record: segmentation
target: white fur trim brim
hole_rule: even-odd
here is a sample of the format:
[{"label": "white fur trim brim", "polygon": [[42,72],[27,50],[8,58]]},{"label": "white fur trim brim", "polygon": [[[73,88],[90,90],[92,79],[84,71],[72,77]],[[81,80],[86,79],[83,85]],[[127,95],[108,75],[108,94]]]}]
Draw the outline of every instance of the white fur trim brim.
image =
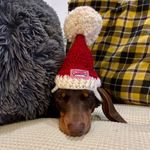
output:
[{"label": "white fur trim brim", "polygon": [[93,91],[95,95],[98,100],[102,101],[102,99],[97,89],[97,88],[101,86],[101,82],[99,78],[96,79],[92,77],[88,77],[90,78],[88,80],[80,78],[79,79],[75,78],[71,78],[71,77],[67,75],[63,76],[57,75],[55,79],[55,83],[56,85],[52,90],[51,92],[54,93],[56,90],[61,89],[74,89],[78,90],[83,89],[91,90]]}]

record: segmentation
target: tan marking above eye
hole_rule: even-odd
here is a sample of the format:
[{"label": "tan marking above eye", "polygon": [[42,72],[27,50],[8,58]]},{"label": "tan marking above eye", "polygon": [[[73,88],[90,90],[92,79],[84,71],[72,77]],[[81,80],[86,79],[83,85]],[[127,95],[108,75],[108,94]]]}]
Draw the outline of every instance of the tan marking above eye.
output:
[{"label": "tan marking above eye", "polygon": [[66,95],[66,93],[62,93],[62,94],[63,99]]},{"label": "tan marking above eye", "polygon": [[85,92],[83,93],[86,98],[90,95],[89,94]]}]

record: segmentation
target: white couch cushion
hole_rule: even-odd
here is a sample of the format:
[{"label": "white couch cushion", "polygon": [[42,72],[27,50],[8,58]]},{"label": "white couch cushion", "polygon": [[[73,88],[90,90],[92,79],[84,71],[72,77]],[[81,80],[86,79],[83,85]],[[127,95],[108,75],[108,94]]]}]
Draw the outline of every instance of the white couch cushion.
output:
[{"label": "white couch cushion", "polygon": [[57,119],[45,118],[28,121],[6,125],[0,127],[0,150],[150,150],[150,111],[149,107],[129,105],[123,105],[119,104],[114,106],[117,110],[128,123],[128,124],[119,123],[108,121],[102,112],[101,107],[95,110],[92,116],[92,122],[90,131],[87,134],[80,137],[70,137],[66,135],[59,130],[59,120]]}]

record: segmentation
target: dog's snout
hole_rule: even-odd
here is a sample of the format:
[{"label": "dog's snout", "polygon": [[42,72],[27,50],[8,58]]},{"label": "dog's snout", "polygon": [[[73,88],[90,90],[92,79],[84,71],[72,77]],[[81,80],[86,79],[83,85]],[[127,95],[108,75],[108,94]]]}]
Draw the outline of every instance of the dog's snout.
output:
[{"label": "dog's snout", "polygon": [[80,136],[84,134],[85,124],[83,123],[71,123],[67,125],[68,127],[69,134],[72,136]]}]

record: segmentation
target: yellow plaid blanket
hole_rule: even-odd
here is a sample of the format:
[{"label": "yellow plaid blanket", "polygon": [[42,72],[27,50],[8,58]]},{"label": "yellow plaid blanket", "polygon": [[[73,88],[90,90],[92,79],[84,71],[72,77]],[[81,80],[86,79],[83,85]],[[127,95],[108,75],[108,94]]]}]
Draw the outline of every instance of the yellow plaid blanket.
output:
[{"label": "yellow plaid blanket", "polygon": [[[92,51],[94,59],[94,66],[95,70],[100,77],[102,82],[102,87],[106,89],[114,98],[118,100],[122,100],[127,103],[137,104],[144,105],[150,105],[150,0],[138,0],[126,2],[121,3],[121,1],[113,0],[73,0],[69,2],[69,11],[73,10],[77,6],[87,5],[92,7],[102,15],[103,19],[103,27],[97,40],[93,45],[89,47]],[[69,50],[71,43],[67,43],[67,50]]]}]

